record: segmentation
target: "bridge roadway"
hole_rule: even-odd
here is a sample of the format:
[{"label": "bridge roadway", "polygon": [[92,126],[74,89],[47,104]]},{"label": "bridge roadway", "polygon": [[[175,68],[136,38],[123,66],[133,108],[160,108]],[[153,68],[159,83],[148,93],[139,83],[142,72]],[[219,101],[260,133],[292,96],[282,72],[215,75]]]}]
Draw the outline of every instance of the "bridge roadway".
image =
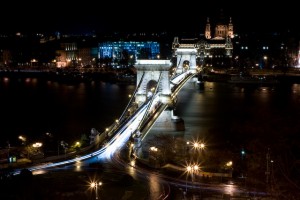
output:
[{"label": "bridge roadway", "polygon": [[[142,140],[154,124],[156,120],[159,116],[168,106],[167,104],[164,104],[159,101],[159,97],[160,93],[156,93],[139,107],[135,111],[132,115],[129,116],[124,119],[120,119],[119,123],[115,124],[112,132],[109,133],[110,137],[97,142],[93,145],[100,147],[96,151],[90,152],[88,154],[75,157],[68,159],[65,156],[65,160],[56,162],[44,162],[27,168],[28,170],[33,171],[74,163],[94,157],[102,158],[106,158],[111,157],[113,153],[124,145],[138,128],[142,133]],[[178,75],[172,79],[171,90],[172,92],[171,97],[173,101],[180,90],[185,84],[189,80],[196,74],[187,71]],[[19,174],[22,169],[16,169],[13,174]],[[148,106],[151,104],[149,115],[146,117]],[[108,134],[104,132],[99,134],[100,135]],[[152,105],[151,102],[156,102]]]}]

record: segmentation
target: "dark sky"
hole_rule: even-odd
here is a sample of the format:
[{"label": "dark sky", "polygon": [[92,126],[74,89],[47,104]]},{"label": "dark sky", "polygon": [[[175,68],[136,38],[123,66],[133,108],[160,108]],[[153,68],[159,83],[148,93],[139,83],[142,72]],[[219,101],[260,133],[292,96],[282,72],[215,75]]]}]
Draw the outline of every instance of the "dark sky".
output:
[{"label": "dark sky", "polygon": [[219,17],[221,8],[227,20],[231,15],[235,30],[247,32],[248,31],[257,30],[278,31],[290,29],[299,29],[299,7],[291,0],[279,1],[279,3],[271,3],[253,0],[239,1],[236,3],[228,1],[202,1],[178,0],[170,4],[166,1],[159,0],[131,2],[133,1],[124,1],[118,2],[110,0],[103,1],[85,0],[80,3],[77,1],[42,1],[38,4],[26,1],[1,3],[1,10],[0,15],[2,24],[0,31],[43,31],[47,30],[52,31],[91,31],[93,30],[102,31],[190,31],[203,32],[207,16],[213,22]]}]

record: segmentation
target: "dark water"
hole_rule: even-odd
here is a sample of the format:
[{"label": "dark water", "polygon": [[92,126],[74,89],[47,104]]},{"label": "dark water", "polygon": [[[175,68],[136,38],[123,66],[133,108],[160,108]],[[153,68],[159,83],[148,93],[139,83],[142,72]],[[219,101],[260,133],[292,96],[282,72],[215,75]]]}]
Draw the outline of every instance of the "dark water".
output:
[{"label": "dark water", "polygon": [[96,128],[98,131],[102,131],[111,124],[121,115],[129,100],[128,95],[133,93],[136,85],[121,85],[106,83],[100,81],[87,83],[82,83],[70,85],[51,81],[47,81],[35,78],[14,78],[0,78],[0,119],[1,123],[0,128],[0,147],[5,147],[8,141],[13,145],[18,143],[18,136],[23,135],[32,141],[40,138],[48,132],[52,134],[55,138],[68,141],[78,140],[83,133],[89,135],[92,128]]},{"label": "dark water", "polygon": [[[5,147],[7,140],[13,145],[19,143],[17,136],[24,135],[30,139],[37,139],[48,132],[57,138],[71,142],[79,139],[83,133],[89,135],[92,127],[102,131],[111,124],[121,115],[129,100],[128,95],[134,93],[135,85],[124,85],[105,83],[100,81],[71,85],[34,78],[17,79],[1,78],[0,83],[0,147]],[[297,129],[300,119],[300,84],[292,84],[274,87],[246,86],[238,86],[226,83],[206,82],[203,89],[199,90],[195,85],[191,84],[186,85],[179,94],[177,107],[175,113],[184,119],[186,128],[185,135],[187,139],[200,137],[212,142],[219,143],[224,141],[241,142],[257,135],[264,135],[261,137],[270,137],[269,132],[261,133],[257,127],[262,127],[266,130],[271,127],[279,126],[276,122],[280,122],[280,126],[292,126]],[[249,131],[239,132],[239,126],[247,127]],[[251,129],[258,129],[257,133]]]},{"label": "dark water", "polygon": [[275,135],[283,138],[292,136],[300,142],[300,84],[284,84],[273,86],[269,86],[265,87],[257,85],[237,85],[225,83],[205,82],[203,89],[198,90],[191,84],[186,86],[180,93],[176,113],[185,120],[186,131],[185,136],[187,140],[200,138],[207,141],[208,144],[238,145],[241,147],[245,143],[256,138],[260,138],[267,145],[271,144]]}]

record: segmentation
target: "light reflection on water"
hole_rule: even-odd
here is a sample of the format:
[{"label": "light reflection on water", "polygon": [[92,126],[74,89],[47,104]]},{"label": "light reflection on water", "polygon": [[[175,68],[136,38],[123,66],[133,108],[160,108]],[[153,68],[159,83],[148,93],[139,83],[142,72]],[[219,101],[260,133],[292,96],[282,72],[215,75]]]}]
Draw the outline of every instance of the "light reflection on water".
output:
[{"label": "light reflection on water", "polygon": [[150,174],[148,178],[149,179],[148,184],[149,182],[149,200],[155,200],[160,199],[157,197],[159,197],[162,191],[161,190],[161,185],[158,183],[160,183],[158,179],[157,175],[153,174]]},{"label": "light reflection on water", "polygon": [[[67,84],[54,81],[47,81],[35,78],[11,78],[5,77],[0,79],[0,102],[1,108],[0,147],[9,141],[13,147],[18,144],[18,134],[26,135],[29,139],[40,138],[44,133],[49,132],[58,140],[69,140],[68,143],[72,143],[80,138],[84,134],[89,135],[92,128],[95,128],[101,132],[117,118],[121,115],[128,102],[128,95],[133,93],[136,85],[122,85],[106,83],[99,81],[93,81],[89,83]],[[11,126],[12,123],[18,126]]]},{"label": "light reflection on water", "polygon": [[46,170],[35,170],[31,173],[34,175],[40,175],[48,173],[48,171]]},{"label": "light reflection on water", "polygon": [[[35,78],[13,79],[6,77],[0,78],[0,101],[2,117],[1,116],[0,139],[4,144],[8,139],[12,144],[17,142],[17,136],[21,134],[27,135],[30,137],[39,137],[47,132],[66,140],[67,138],[73,140],[80,138],[82,134],[89,134],[92,127],[95,128],[101,132],[117,118],[121,115],[129,100],[128,95],[133,93],[136,85],[122,85],[106,83],[99,81],[93,81],[89,83],[81,83],[73,85],[60,83],[55,81],[45,81]],[[186,85],[179,93],[177,106],[174,113],[184,119],[186,128],[184,135],[187,140],[194,137],[203,137],[211,135],[210,130],[218,127],[226,129],[232,121],[237,120],[242,113],[247,114],[249,107],[259,110],[274,111],[285,106],[291,110],[299,103],[300,88],[299,84],[293,84],[282,88],[278,87],[242,87],[231,84],[211,82],[205,82],[203,90],[199,91],[199,89],[193,85]],[[8,126],[12,122],[19,126]]]},{"label": "light reflection on water", "polygon": [[236,186],[231,184],[227,184],[229,185],[225,185],[224,188],[224,194],[227,194],[232,195],[237,194]]},{"label": "light reflection on water", "polygon": [[[2,109],[1,113],[7,116],[2,124],[1,137],[6,133],[15,135],[19,135],[20,132],[25,133],[38,134],[48,132],[67,137],[74,135],[79,136],[83,133],[89,134],[90,129],[94,127],[101,131],[115,120],[122,112],[128,102],[128,94],[132,94],[135,88],[133,85],[125,86],[121,86],[113,84],[94,82],[90,84],[66,85],[55,82],[47,81],[46,88],[41,82],[36,79],[15,83],[5,77],[0,85],[0,104],[6,106]],[[282,89],[266,87],[239,87],[222,83],[205,83],[204,91],[200,92],[194,87],[188,86],[183,89],[179,94],[176,112],[178,116],[183,118],[185,122],[186,130],[180,135],[190,141],[193,138],[205,138],[209,142],[218,140],[220,143],[224,137],[223,132],[210,131],[217,127],[221,127],[223,131],[229,129],[233,121],[237,120],[240,116],[244,116],[257,110],[280,113],[285,111],[285,106],[292,110],[294,106],[299,105],[300,84],[294,84],[290,87]],[[157,199],[161,192],[161,186],[156,175],[149,175],[150,199]],[[226,185],[223,193],[232,195],[237,191],[234,185]],[[4,127],[10,120],[18,124],[18,130],[13,127]],[[135,178],[137,175],[133,167],[129,167],[128,170],[130,175]],[[81,165],[77,164],[75,171],[82,171]],[[46,171],[38,170],[33,174],[42,174]],[[30,119],[25,116],[29,113],[34,113]],[[44,105],[41,107],[37,106],[41,101]],[[234,135],[227,135],[228,138],[234,138]],[[19,118],[15,114],[18,110]],[[2,85],[6,85],[4,89]]]}]

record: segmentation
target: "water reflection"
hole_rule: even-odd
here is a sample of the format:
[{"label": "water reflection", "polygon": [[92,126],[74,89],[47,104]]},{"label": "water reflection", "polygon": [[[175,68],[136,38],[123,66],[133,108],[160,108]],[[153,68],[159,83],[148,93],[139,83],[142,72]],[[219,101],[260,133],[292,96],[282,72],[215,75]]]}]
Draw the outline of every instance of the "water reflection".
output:
[{"label": "water reflection", "polygon": [[161,194],[162,193],[161,188],[162,186],[159,184],[160,182],[159,178],[154,174],[150,174],[148,178],[149,180],[149,200],[155,200],[159,199],[159,197]]},{"label": "water reflection", "polygon": [[238,194],[237,191],[236,186],[232,184],[228,184],[224,186],[224,194],[228,194],[232,196],[236,194]]},{"label": "water reflection", "polygon": [[[132,94],[136,85],[121,85],[106,83],[99,81],[88,82],[77,84],[66,84],[55,81],[47,81],[35,78],[11,78],[5,77],[0,79],[0,98],[2,126],[0,128],[0,148],[8,140],[13,144],[18,142],[17,136],[21,134],[26,134],[30,139],[37,138],[47,132],[51,132],[56,139],[67,140],[71,143],[79,138],[84,134],[89,135],[92,128],[99,130],[103,130],[121,115],[128,102],[128,94]],[[19,126],[9,126],[12,122]]]}]

